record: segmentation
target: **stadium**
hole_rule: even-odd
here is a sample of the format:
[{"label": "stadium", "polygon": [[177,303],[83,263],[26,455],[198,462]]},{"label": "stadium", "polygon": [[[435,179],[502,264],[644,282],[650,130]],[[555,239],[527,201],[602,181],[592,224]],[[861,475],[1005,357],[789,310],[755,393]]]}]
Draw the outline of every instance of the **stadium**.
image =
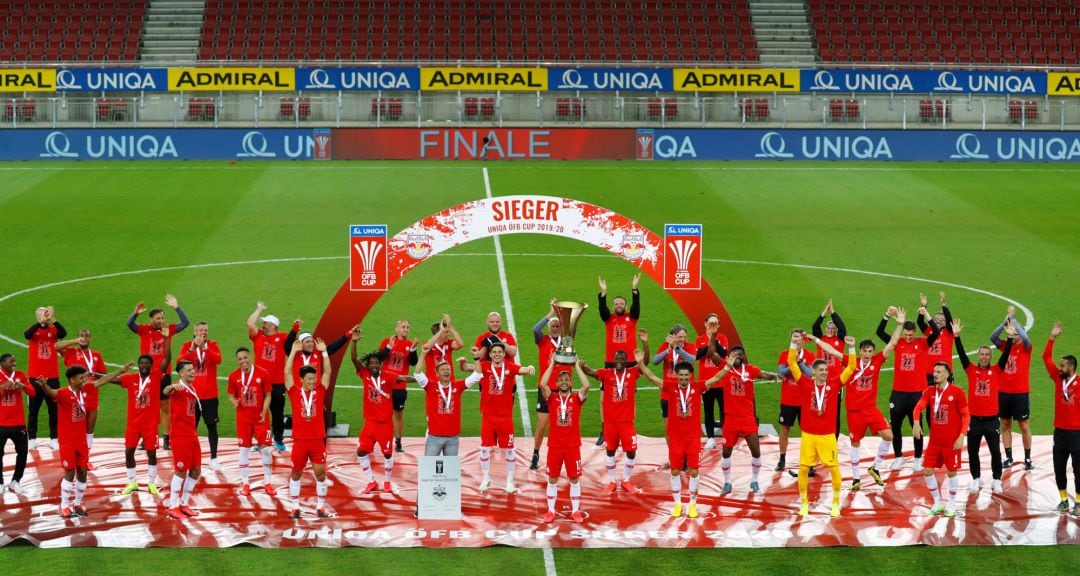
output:
[{"label": "stadium", "polygon": [[[1072,225],[1080,147],[1080,24],[1075,3],[1059,0],[885,3],[838,0],[702,2],[622,0],[413,1],[299,0],[11,0],[0,3],[0,189],[7,267],[0,283],[0,340],[37,398],[4,383],[0,558],[57,573],[130,573],[147,563],[225,573],[282,569],[300,561],[319,572],[455,573],[478,568],[540,574],[799,570],[813,572],[981,567],[1063,573],[1075,562],[1080,530],[1070,461],[1062,513],[1055,469],[1071,396],[1067,371],[1047,370],[1040,355],[1053,335],[1052,365],[1078,350],[1075,280],[1080,250]],[[969,441],[961,450],[957,490],[939,469],[941,509],[901,414],[899,455],[872,425],[853,469],[851,405],[836,405],[838,475],[821,459],[812,478],[800,479],[799,451],[820,441],[801,417],[786,439],[783,388],[768,373],[782,371],[795,327],[807,332],[803,350],[821,351],[809,334],[837,314],[847,335],[883,348],[898,325],[894,306],[935,334],[933,316],[947,306],[973,367],[995,335],[1031,352],[1022,394],[1031,412],[1012,416],[1000,489],[992,486],[989,443],[974,441],[984,477],[974,483]],[[391,475],[381,453],[356,456],[375,386],[349,360],[380,350],[405,320],[419,357],[430,353],[453,328],[465,343],[445,357],[462,380],[485,345],[494,311],[524,372],[512,385],[511,448],[481,448],[487,397],[474,388],[460,395],[460,519],[433,520],[420,508],[426,446],[440,434],[422,382],[408,382]],[[128,392],[101,383],[85,481],[52,434],[39,375],[60,384],[60,445],[66,438],[64,406],[76,418],[89,412],[65,375],[70,355],[100,353],[97,378],[137,361],[155,308],[173,329],[168,370],[182,397],[188,353],[211,392],[190,392],[203,420],[221,406],[213,443],[204,420],[197,425],[202,477],[184,484],[176,451],[157,448],[159,494],[148,491],[146,446],[134,449],[135,488],[125,454],[131,415]],[[588,303],[575,328],[577,355],[593,370],[610,360],[611,334],[597,294],[641,301],[635,327],[648,333],[646,367],[665,384],[640,376],[631,399],[635,448],[625,488],[615,480],[629,459],[622,443],[613,465],[600,441],[604,391],[595,377],[580,413],[580,484],[553,470],[537,407],[566,397],[540,390],[544,338],[553,300]],[[297,501],[290,474],[310,427],[300,376],[283,402],[284,432],[248,452],[229,396],[241,346],[261,365],[259,333],[268,317],[295,342],[325,341],[329,367],[325,405],[325,482],[302,462]],[[727,343],[714,368],[738,373],[746,364],[724,367],[738,345],[762,374],[749,378],[756,451],[745,434],[728,439],[679,398],[669,334],[684,326],[690,351],[712,312]],[[695,458],[674,464],[660,400],[694,417]],[[901,376],[887,358],[872,406],[891,421]],[[953,384],[967,397],[970,373],[952,347]],[[222,352],[214,375],[195,351],[208,340]],[[25,475],[13,490],[19,438],[29,436]],[[707,346],[702,346],[691,377],[706,379]],[[171,515],[179,491],[198,515]],[[971,427],[1000,425],[971,406]],[[64,514],[70,490],[89,515]],[[809,514],[800,515],[800,490],[808,490]]]}]

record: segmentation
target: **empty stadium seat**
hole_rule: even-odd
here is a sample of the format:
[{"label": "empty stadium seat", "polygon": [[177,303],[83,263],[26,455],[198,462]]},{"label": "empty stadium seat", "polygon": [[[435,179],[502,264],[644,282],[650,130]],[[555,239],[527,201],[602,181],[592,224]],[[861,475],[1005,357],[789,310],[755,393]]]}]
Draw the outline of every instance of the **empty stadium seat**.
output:
[{"label": "empty stadium seat", "polygon": [[199,97],[189,98],[188,105],[188,119],[193,120],[215,120],[217,111],[215,100],[212,98]]},{"label": "empty stadium seat", "polygon": [[74,2],[67,0],[11,0],[6,2],[0,13],[0,37],[6,40],[0,50],[0,61],[75,61],[134,60],[148,3],[144,0],[81,0]]},{"label": "empty stadium seat", "polygon": [[291,97],[284,97],[280,99],[279,108],[279,118],[284,120],[293,119],[306,120],[310,119],[311,113],[311,99],[307,97],[301,97],[297,98]]},{"label": "empty stadium seat", "polygon": [[403,107],[401,98],[373,98],[371,106],[371,119],[380,118],[383,120],[400,120],[402,116]]},{"label": "empty stadium seat", "polygon": [[432,0],[398,3],[373,1],[313,2],[294,0],[208,0],[199,53],[200,59],[220,58],[220,45],[252,45],[252,37],[268,52],[252,49],[228,57],[245,60],[298,58],[327,59],[351,58],[400,61],[481,59],[558,60],[593,62],[645,61],[662,59],[706,62],[721,61],[758,61],[748,1],[703,4],[673,1],[609,0],[602,2],[551,0],[529,0],[525,11],[519,3],[468,2],[451,6]]}]

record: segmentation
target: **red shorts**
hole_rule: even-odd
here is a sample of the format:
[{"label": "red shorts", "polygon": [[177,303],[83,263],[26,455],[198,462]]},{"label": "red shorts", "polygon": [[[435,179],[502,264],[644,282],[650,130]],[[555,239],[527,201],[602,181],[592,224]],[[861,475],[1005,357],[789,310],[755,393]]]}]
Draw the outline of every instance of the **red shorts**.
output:
[{"label": "red shorts", "polygon": [[723,428],[723,436],[725,443],[725,447],[734,447],[739,437],[744,437],[749,435],[758,433],[758,427],[756,422],[752,419],[746,420],[742,420],[729,417],[726,417]]},{"label": "red shorts", "polygon": [[179,471],[183,471],[201,467],[201,445],[197,436],[182,436],[180,437],[171,437],[170,441],[175,470]]},{"label": "red shorts", "polygon": [[149,451],[157,449],[157,441],[158,437],[156,424],[140,428],[126,427],[124,436],[125,442],[125,448],[132,449],[137,448],[141,439],[144,448]]},{"label": "red shorts", "polygon": [[291,454],[293,472],[299,472],[303,470],[309,459],[313,465],[324,465],[326,461],[326,448],[324,439],[294,439]]},{"label": "red shorts", "polygon": [[250,448],[255,440],[255,444],[259,446],[269,446],[272,442],[272,437],[270,428],[265,422],[260,419],[259,421],[237,421],[237,430],[238,446]]},{"label": "red shorts", "polygon": [[950,446],[941,446],[930,442],[924,452],[923,465],[927,468],[938,468],[943,467],[948,471],[959,471],[961,460],[961,450],[955,450]]},{"label": "red shorts", "polygon": [[870,410],[847,411],[848,427],[851,442],[860,442],[866,435],[866,430],[869,429],[872,435],[876,435],[882,431],[891,428],[878,408],[868,409]]},{"label": "red shorts", "polygon": [[358,450],[367,453],[374,453],[376,446],[383,455],[392,454],[392,441],[394,437],[393,423],[391,420],[383,421],[378,421],[366,420],[358,437]]},{"label": "red shorts", "polygon": [[605,421],[603,424],[603,433],[607,451],[614,451],[621,446],[624,452],[629,452],[636,451],[637,445],[637,438],[634,421],[614,422]]},{"label": "red shorts", "polygon": [[700,453],[702,449],[702,444],[700,436],[696,437],[671,437],[668,441],[668,447],[669,463],[673,470],[679,470],[685,462],[688,469],[698,469],[700,462]]},{"label": "red shorts", "polygon": [[60,441],[60,453],[61,463],[64,470],[73,470],[79,468],[84,469],[88,467],[88,447],[84,435],[82,441]]},{"label": "red shorts", "polygon": [[573,447],[561,448],[549,446],[547,459],[548,473],[548,477],[558,477],[561,470],[565,465],[566,475],[567,479],[575,479],[581,477],[581,468],[580,447]]},{"label": "red shorts", "polygon": [[481,447],[496,447],[506,449],[514,449],[514,425],[512,416],[500,416],[482,415],[481,438]]}]

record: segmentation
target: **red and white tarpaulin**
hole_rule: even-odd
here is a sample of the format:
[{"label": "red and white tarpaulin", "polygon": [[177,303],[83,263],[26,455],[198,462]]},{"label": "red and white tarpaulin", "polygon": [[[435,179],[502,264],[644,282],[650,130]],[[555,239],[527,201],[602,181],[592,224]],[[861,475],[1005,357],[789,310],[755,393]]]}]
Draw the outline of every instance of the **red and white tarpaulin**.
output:
[{"label": "red and white tarpaulin", "polygon": [[[423,439],[406,439],[406,453],[395,455],[394,481],[399,493],[360,494],[366,484],[355,453],[355,439],[330,439],[328,452],[329,506],[337,516],[322,520],[314,514],[315,488],[311,470],[305,471],[302,492],[302,519],[289,519],[288,454],[275,454],[273,482],[279,493],[275,498],[263,493],[260,457],[251,453],[252,496],[240,496],[236,442],[222,439],[219,457],[223,471],[210,472],[204,443],[204,475],[191,501],[201,515],[181,522],[164,516],[171,469],[170,452],[159,451],[161,496],[146,493],[146,453],[137,451],[139,491],[126,497],[119,493],[127,482],[121,439],[96,439],[90,460],[98,467],[91,473],[86,499],[89,517],[63,520],[58,513],[61,472],[56,450],[32,450],[21,496],[5,492],[0,509],[0,546],[21,538],[41,547],[97,546],[118,547],[228,547],[246,543],[264,547],[476,547],[500,544],[521,547],[735,547],[1047,544],[1080,543],[1080,518],[1054,511],[1059,499],[1052,472],[1050,437],[1034,439],[1034,472],[1017,465],[1004,473],[1004,494],[991,493],[988,452],[983,448],[983,488],[976,494],[969,493],[970,478],[966,466],[960,471],[959,514],[954,518],[927,516],[931,498],[921,474],[912,473],[908,440],[908,462],[901,471],[882,470],[887,486],[877,487],[864,473],[871,460],[864,458],[863,489],[851,493],[846,438],[840,438],[843,514],[838,518],[830,518],[831,490],[826,473],[810,480],[811,516],[799,517],[796,479],[771,470],[778,456],[775,438],[764,441],[760,494],[750,494],[750,454],[741,442],[733,455],[733,493],[721,497],[720,449],[703,452],[698,519],[673,518],[664,439],[641,438],[632,482],[644,491],[639,494],[601,492],[608,480],[603,450],[583,444],[583,524],[571,522],[567,480],[560,481],[557,520],[549,525],[540,521],[546,510],[546,469],[528,470],[531,442],[522,442],[517,451],[517,494],[507,495],[502,489],[506,466],[500,450],[493,451],[491,475],[496,485],[481,495],[478,439],[462,439],[463,519],[459,521],[423,521],[415,519],[417,456],[422,453]],[[382,483],[382,456],[371,456],[377,480]],[[787,460],[798,462],[798,439],[792,439]],[[14,456],[8,449],[4,477],[10,481]],[[874,453],[878,439],[864,440],[863,453]],[[948,488],[941,473],[943,496]]]}]

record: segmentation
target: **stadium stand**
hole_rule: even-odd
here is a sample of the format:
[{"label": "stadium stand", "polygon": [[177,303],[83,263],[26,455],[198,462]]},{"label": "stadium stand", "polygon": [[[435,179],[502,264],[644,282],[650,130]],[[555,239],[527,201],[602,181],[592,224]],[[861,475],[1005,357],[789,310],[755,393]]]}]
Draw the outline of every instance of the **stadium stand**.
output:
[{"label": "stadium stand", "polygon": [[431,0],[400,2],[265,0],[208,0],[199,53],[200,60],[373,60],[409,62],[435,60],[557,60],[621,62],[655,60],[696,62],[757,61],[757,51],[747,3],[652,0],[521,0],[448,3]]},{"label": "stadium stand", "polygon": [[821,62],[965,63],[1000,65],[1062,64],[1075,65],[1080,59],[1080,17],[1076,3],[1069,0],[939,0],[909,3],[865,2],[850,0],[808,0]]},{"label": "stadium stand", "polygon": [[0,10],[0,60],[21,62],[132,61],[137,59],[140,35],[147,3],[143,0],[6,0]]}]

